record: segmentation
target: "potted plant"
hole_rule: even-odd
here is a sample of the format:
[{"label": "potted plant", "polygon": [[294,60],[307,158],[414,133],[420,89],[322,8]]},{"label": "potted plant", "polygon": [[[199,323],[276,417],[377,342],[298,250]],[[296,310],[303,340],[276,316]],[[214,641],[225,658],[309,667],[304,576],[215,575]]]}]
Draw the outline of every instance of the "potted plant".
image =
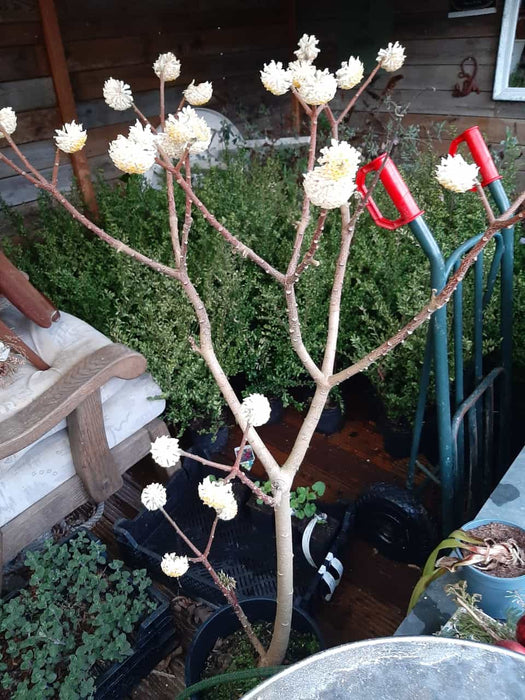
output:
[{"label": "potted plant", "polygon": [[[421,578],[414,589],[409,606],[411,610],[429,583],[447,572],[461,571],[467,583],[469,592],[481,596],[480,606],[491,618],[502,619],[506,617],[506,613],[512,605],[512,596],[525,597],[525,530],[515,524],[502,520],[493,520],[481,519],[469,522],[461,529],[453,532],[435,548],[426,562]],[[452,555],[438,557],[441,551],[453,549]]]},{"label": "potted plant", "polygon": [[[190,156],[204,153],[211,141],[211,130],[191,106],[204,105],[212,96],[211,83],[191,84],[184,92],[184,99],[173,114],[165,115],[164,85],[180,76],[181,64],[172,53],[161,54],[153,67],[160,81],[160,134],[156,134],[135,103],[129,84],[109,78],[102,89],[107,105],[121,112],[133,108],[138,118],[127,136],[120,135],[109,145],[109,154],[116,167],[124,173],[143,174],[156,163],[166,171],[166,194],[173,263],[169,265],[148,249],[145,253],[116,238],[86,216],[56,188],[61,151],[71,153],[83,148],[88,134],[74,121],[56,132],[57,158],[49,181],[33,167],[10,136],[16,129],[16,113],[9,107],[0,110],[0,132],[24,165],[24,170],[2,152],[1,160],[57,200],[70,214],[113,249],[175,281],[196,317],[188,343],[199,360],[205,363],[242,431],[239,455],[249,442],[272,484],[272,496],[265,495],[240,468],[240,457],[232,464],[216,463],[193,454],[189,456],[224,473],[224,479],[204,478],[198,486],[199,497],[214,515],[206,543],[197,548],[165,510],[166,492],[161,484],[150,484],[141,495],[146,509],[161,511],[190,549],[192,556],[167,551],[162,561],[163,572],[172,577],[183,577],[189,566],[202,565],[231,605],[257,653],[261,667],[282,663],[289,639],[293,609],[293,557],[290,492],[329,396],[338,385],[389,354],[448,302],[451,293],[495,233],[521,219],[522,213],[515,214],[525,197],[520,198],[496,220],[490,211],[488,228],[478,243],[470,250],[445,288],[427,300],[406,324],[398,323],[394,334],[351,365],[336,370],[339,323],[346,270],[356,225],[382,172],[376,172],[368,191],[350,207],[349,201],[356,189],[356,178],[361,154],[340,136],[340,128],[362,93],[381,69],[394,73],[404,64],[404,49],[397,42],[378,52],[376,65],[365,81],[363,63],[351,56],[334,75],[313,65],[318,53],[316,37],[303,35],[296,52],[297,60],[286,68],[273,60],[260,71],[263,85],[276,96],[292,92],[309,125],[310,138],[305,172],[298,191],[300,217],[293,222],[294,236],[286,266],[275,266],[270,259],[259,254],[248,229],[245,243],[233,230],[235,224],[216,217],[195,191]],[[239,401],[216,351],[209,313],[186,263],[192,251],[192,220],[203,217],[213,230],[214,240],[221,240],[231,253],[260,269],[280,290],[291,346],[316,389],[291,451],[281,463],[273,456],[256,430],[269,419],[270,407],[266,397],[254,393]],[[274,509],[277,570],[277,603],[271,643],[266,647],[259,641],[235,594],[235,582],[212,568],[209,557],[220,522],[234,519],[238,506],[231,486],[236,478]],[[310,352],[303,337],[297,291],[303,280],[311,279],[319,265],[316,256],[322,245],[325,222],[334,215],[336,209],[340,235],[331,261],[332,281],[328,304],[309,310],[318,319],[326,311],[325,337],[320,354]],[[442,186],[461,193],[476,187],[487,210],[490,206],[477,179],[477,167],[456,156],[444,160],[437,175]],[[185,454],[174,437],[155,442],[151,452],[158,463],[170,468]],[[338,89],[348,90],[361,85],[336,117],[330,105]],[[317,127],[321,113],[328,118],[331,142],[319,149]],[[183,197],[184,211],[177,207],[175,188]]]},{"label": "potted plant", "polygon": [[29,697],[94,698],[98,700],[123,696],[163,658],[174,641],[174,632],[168,600],[154,588],[143,570],[128,571],[121,561],[108,559],[103,545],[86,531],[82,531],[60,543],[46,542],[42,550],[27,553],[25,564],[30,571],[27,585],[0,602],[0,697],[25,699]]}]

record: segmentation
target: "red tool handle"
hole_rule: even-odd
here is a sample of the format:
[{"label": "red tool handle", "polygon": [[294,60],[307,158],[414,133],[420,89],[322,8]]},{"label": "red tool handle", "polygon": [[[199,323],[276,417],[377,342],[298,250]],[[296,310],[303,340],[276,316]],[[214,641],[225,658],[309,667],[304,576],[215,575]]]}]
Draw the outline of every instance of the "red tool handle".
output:
[{"label": "red tool handle", "polygon": [[371,196],[368,200],[366,206],[374,222],[379,226],[390,230],[394,230],[412,221],[423,213],[418,207],[400,173],[391,158],[387,154],[383,154],[359,169],[356,178],[356,184],[359,191],[364,198],[368,192],[365,182],[366,177],[370,172],[379,170],[386,159],[385,164],[380,175],[380,180],[401,216],[396,220],[390,220],[383,216]]},{"label": "red tool handle", "polygon": [[468,147],[473,157],[475,162],[479,167],[482,178],[481,184],[484,187],[496,180],[501,178],[478,126],[473,126],[465,131],[450,143],[449,155],[456,155],[460,143],[465,143]]}]

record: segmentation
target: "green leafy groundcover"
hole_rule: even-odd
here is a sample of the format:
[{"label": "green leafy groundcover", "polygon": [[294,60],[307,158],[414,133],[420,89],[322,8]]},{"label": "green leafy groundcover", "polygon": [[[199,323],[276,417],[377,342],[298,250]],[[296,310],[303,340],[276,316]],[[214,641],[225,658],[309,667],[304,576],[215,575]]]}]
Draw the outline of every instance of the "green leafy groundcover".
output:
[{"label": "green leafy groundcover", "polygon": [[71,700],[94,697],[96,676],[113,663],[122,661],[132,653],[133,634],[140,622],[158,606],[146,592],[151,583],[144,570],[128,571],[118,559],[108,562],[103,545],[81,533],[62,545],[47,543],[41,552],[28,552],[25,563],[30,571],[29,585],[7,602],[0,600],[0,699],[5,700],[40,700],[44,698]]},{"label": "green leafy groundcover", "polygon": [[[107,248],[55,205],[43,199],[36,238],[21,230],[28,243],[9,252],[17,263],[28,272],[33,282],[62,308],[80,316],[111,337],[143,353],[168,402],[167,417],[181,433],[195,420],[204,428],[217,426],[225,404],[202,359],[190,350],[188,337],[199,332],[193,313],[176,283]],[[290,402],[293,389],[308,380],[290,346],[281,288],[256,266],[234,254],[196,210],[190,239],[188,265],[193,278],[210,311],[217,354],[229,377],[242,376],[247,390],[282,398],[285,405]],[[430,297],[429,265],[407,226],[395,231],[379,230],[366,213],[358,222],[344,287],[337,361],[341,369],[395,333]],[[258,154],[243,152],[227,153],[225,166],[195,174],[197,192],[218,220],[279,269],[286,269],[299,209],[305,165],[304,153],[274,152]],[[438,158],[414,126],[400,134],[395,159],[438,242],[447,256],[464,240],[486,228],[484,213],[475,194],[455,195],[440,188],[433,175]],[[138,176],[124,179],[115,187],[99,182],[97,189],[102,225],[113,235],[167,264],[172,261],[165,193],[147,188]],[[326,335],[326,323],[334,262],[339,243],[338,211],[329,213],[317,259],[320,264],[305,271],[297,291],[304,342],[315,361],[321,361]],[[368,374],[391,419],[411,424],[415,409],[426,331],[424,326],[397,350],[370,367]],[[485,351],[488,355],[499,344],[498,289],[485,312]],[[509,137],[498,153],[498,167],[505,173],[507,191],[512,192],[517,143]],[[515,306],[515,338],[523,336],[525,282],[516,275]],[[381,143],[369,137],[363,157],[364,163],[381,151]],[[378,189],[374,197],[387,216],[396,217],[385,194]],[[525,365],[522,342],[516,342],[515,366],[519,373]],[[465,314],[472,308],[472,288],[465,280]],[[445,153],[453,135],[436,132]],[[309,245],[315,222],[313,215],[304,244]],[[516,267],[522,266],[523,247],[518,245]],[[464,331],[467,351],[472,341],[470,329]],[[484,258],[489,263],[494,249],[489,246]],[[184,211],[179,192],[178,211]]]}]

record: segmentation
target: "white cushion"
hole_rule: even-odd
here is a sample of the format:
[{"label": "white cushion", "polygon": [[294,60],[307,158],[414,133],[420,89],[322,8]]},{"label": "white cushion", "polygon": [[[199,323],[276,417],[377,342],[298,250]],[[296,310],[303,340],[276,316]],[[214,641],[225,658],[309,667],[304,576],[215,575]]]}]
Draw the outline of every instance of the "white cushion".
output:
[{"label": "white cushion", "polygon": [[[3,420],[19,411],[47,389],[81,359],[111,341],[86,323],[66,313],[61,313],[61,318],[48,329],[44,329],[29,321],[4,299],[0,299],[0,318],[11,328],[51,366],[49,370],[39,371],[26,361],[6,384],[0,386],[0,434]],[[65,420],[31,445],[0,461],[0,526],[9,521],[75,474]],[[148,372],[135,379],[129,380],[113,378],[101,388],[102,405],[106,435],[110,449],[120,443],[161,413],[165,406],[164,400],[150,400],[162,393]]]}]

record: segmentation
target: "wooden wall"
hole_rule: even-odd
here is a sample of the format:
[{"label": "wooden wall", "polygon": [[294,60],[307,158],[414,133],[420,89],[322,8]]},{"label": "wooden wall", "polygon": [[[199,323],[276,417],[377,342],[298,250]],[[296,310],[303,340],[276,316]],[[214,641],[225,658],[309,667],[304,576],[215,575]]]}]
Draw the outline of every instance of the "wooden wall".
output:
[{"label": "wooden wall", "polygon": [[[135,120],[131,111],[118,113],[105,106],[101,93],[104,80],[110,76],[130,82],[139,108],[149,116],[157,114],[157,80],[151,65],[160,52],[171,50],[182,60],[182,76],[168,91],[168,109],[178,103],[182,88],[192,80],[213,80],[215,94],[209,107],[228,114],[243,130],[243,113],[264,103],[271,110],[280,110],[279,123],[287,125],[290,100],[270,96],[260,85],[257,72],[268,59],[289,60],[299,34],[314,33],[321,39],[322,64],[333,68],[354,52],[373,62],[377,50],[388,40],[400,40],[407,49],[407,61],[395,90],[395,101],[410,108],[405,122],[430,126],[437,121],[451,123],[459,131],[477,122],[493,144],[503,140],[507,126],[525,144],[525,104],[516,102],[494,102],[491,97],[503,1],[497,14],[457,19],[447,18],[448,0],[354,0],[350,3],[340,0],[194,0],[85,0],[81,2],[55,0],[79,119],[90,132],[86,149],[92,172],[101,169],[107,178],[119,175],[106,156],[108,142]],[[48,174],[53,163],[52,131],[61,125],[42,34],[37,0],[2,0],[0,7],[0,107],[11,105],[18,113],[16,139],[35,165]],[[35,199],[35,189],[0,163],[0,194],[9,204],[18,205]],[[481,92],[458,98],[451,96],[463,58],[474,56],[479,64],[476,80]],[[361,109],[374,108],[389,76],[385,72],[362,102]],[[70,166],[61,167],[60,183],[67,184],[72,176]]]},{"label": "wooden wall", "polygon": [[[447,18],[448,0],[426,0],[420,3],[409,0],[393,0],[394,13],[390,39],[400,41],[406,48],[407,60],[400,72],[402,79],[397,83],[393,98],[398,104],[410,106],[404,124],[416,123],[431,128],[434,123],[446,121],[459,132],[475,124],[479,125],[489,141],[494,144],[504,139],[507,127],[517,137],[521,145],[525,147],[525,102],[493,101],[492,91],[504,0],[500,0],[497,14],[457,18]],[[476,80],[480,93],[472,92],[464,97],[452,97],[454,84],[464,82],[458,77],[461,61],[471,55],[478,63]],[[383,75],[373,87],[377,95],[386,84],[387,76]],[[525,164],[521,159],[521,179],[525,185]],[[364,103],[373,108],[374,100],[369,95]]]},{"label": "wooden wall", "polygon": [[[132,111],[116,112],[107,107],[102,98],[103,81],[110,76],[123,80],[131,84],[137,106],[148,116],[158,115],[158,82],[151,65],[160,52],[173,51],[182,62],[182,77],[167,90],[167,107],[174,109],[181,97],[181,90],[192,80],[213,80],[214,96],[208,107],[230,114],[242,105],[263,102],[268,94],[261,86],[257,73],[268,59],[289,60],[295,36],[290,34],[291,3],[287,0],[150,0],[144,3],[134,0],[55,0],[79,119],[89,132],[86,150],[92,172],[101,169],[108,178],[120,174],[107,159],[107,143],[136,119]],[[16,141],[34,164],[46,174],[53,165],[54,149],[51,140],[55,128],[61,126],[43,38],[37,0],[3,0],[0,4],[0,107],[11,105],[18,114]],[[33,200],[35,196],[34,188],[0,162],[0,194],[9,204],[16,205]],[[65,184],[71,177],[70,166],[61,167],[61,182]]]}]

